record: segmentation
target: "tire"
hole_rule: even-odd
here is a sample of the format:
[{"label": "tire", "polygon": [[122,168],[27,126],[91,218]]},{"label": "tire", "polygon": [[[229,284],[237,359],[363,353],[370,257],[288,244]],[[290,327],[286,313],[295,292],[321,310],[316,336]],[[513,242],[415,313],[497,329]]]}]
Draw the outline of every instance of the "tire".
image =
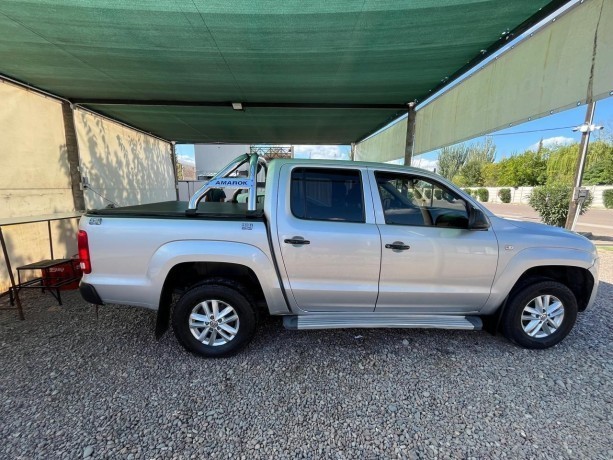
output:
[{"label": "tire", "polygon": [[[245,347],[252,339],[255,333],[257,322],[256,312],[251,302],[243,295],[231,287],[215,284],[203,284],[192,288],[181,297],[173,309],[172,322],[174,333],[181,345],[191,352],[201,356],[214,358],[231,356]],[[217,312],[217,317],[211,318],[210,315],[215,316],[215,308]]]},{"label": "tire", "polygon": [[544,349],[554,346],[564,339],[572,329],[576,321],[578,308],[576,299],[572,291],[564,284],[554,281],[535,280],[523,286],[511,295],[501,319],[502,332],[511,341],[525,348],[532,349]]}]

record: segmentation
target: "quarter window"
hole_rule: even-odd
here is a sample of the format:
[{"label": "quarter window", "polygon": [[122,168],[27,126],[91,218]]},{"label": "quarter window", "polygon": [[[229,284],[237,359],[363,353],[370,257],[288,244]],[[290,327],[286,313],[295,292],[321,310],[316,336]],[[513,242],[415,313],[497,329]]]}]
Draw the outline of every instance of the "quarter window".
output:
[{"label": "quarter window", "polygon": [[364,213],[364,202],[360,172],[356,170],[326,169],[320,168],[297,168],[292,171],[291,178],[290,203],[292,212],[295,217],[308,220],[342,221],[347,222],[365,222]]},{"label": "quarter window", "polygon": [[432,180],[403,174],[379,172],[375,174],[386,224],[399,225],[449,227],[458,228],[468,228],[467,204],[459,195]]}]

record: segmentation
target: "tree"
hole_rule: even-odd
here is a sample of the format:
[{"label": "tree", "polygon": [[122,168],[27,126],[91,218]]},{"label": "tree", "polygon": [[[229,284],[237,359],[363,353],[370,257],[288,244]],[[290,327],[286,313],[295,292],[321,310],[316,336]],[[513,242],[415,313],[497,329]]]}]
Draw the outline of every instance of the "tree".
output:
[{"label": "tree", "polygon": [[535,186],[542,185],[546,182],[547,162],[547,153],[545,148],[539,152],[527,151],[521,154],[512,156],[501,161],[499,165],[498,185],[515,187],[526,186]]},{"label": "tree", "polygon": [[585,184],[590,185],[606,185],[613,184],[613,144],[606,141],[599,140],[591,144],[588,151],[588,164],[585,172],[584,179]]},{"label": "tree", "polygon": [[488,163],[483,165],[481,173],[483,177],[483,185],[489,187],[493,187],[498,186],[500,170],[500,163]]},{"label": "tree", "polygon": [[472,144],[468,148],[468,154],[465,163],[460,169],[457,176],[453,180],[461,186],[483,186],[485,182],[484,178],[483,169],[486,165],[492,164],[495,159],[496,153],[496,147],[491,138],[486,138],[485,141]]},{"label": "tree", "polygon": [[477,160],[470,160],[463,166],[458,175],[454,178],[454,182],[461,186],[484,186],[484,180],[482,172],[483,164]]},{"label": "tree", "polygon": [[469,154],[469,148],[465,143],[442,148],[438,158],[438,173],[449,180],[453,180],[453,179],[464,165],[465,164]]},{"label": "tree", "polygon": [[[613,183],[613,143],[607,140],[601,139],[590,143],[586,160],[586,165],[584,177],[585,184],[592,185]],[[573,184],[577,162],[579,155],[579,144],[576,143],[564,146],[558,146],[551,149],[549,161],[547,167],[547,183],[553,184],[558,183]]]},{"label": "tree", "polygon": [[469,153],[467,161],[473,161],[481,163],[493,163],[495,159],[497,149],[491,137],[486,137],[484,141],[480,142],[470,145],[469,149]]}]

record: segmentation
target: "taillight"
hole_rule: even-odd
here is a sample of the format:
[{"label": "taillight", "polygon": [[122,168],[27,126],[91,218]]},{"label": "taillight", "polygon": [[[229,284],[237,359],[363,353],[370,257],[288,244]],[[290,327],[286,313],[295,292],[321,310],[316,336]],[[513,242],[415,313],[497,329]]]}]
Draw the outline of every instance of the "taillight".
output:
[{"label": "taillight", "polygon": [[80,263],[80,266],[83,271],[83,273],[88,274],[92,271],[90,256],[87,233],[83,230],[79,230],[77,238],[78,244],[78,251]]}]

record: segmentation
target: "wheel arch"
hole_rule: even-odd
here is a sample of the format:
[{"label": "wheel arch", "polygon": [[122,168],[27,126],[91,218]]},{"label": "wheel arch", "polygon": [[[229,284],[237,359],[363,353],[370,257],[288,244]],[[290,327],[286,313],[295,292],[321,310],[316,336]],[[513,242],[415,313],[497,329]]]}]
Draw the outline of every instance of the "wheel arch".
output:
[{"label": "wheel arch", "polygon": [[250,268],[241,264],[221,262],[183,262],[173,266],[166,277],[162,288],[156,322],[156,337],[161,337],[169,326],[171,312],[176,296],[180,296],[188,290],[201,285],[210,284],[220,285],[236,290],[248,298],[255,307],[260,310],[267,310],[267,301],[261,284],[255,272]]},{"label": "wheel arch", "polygon": [[519,277],[508,293],[493,312],[483,318],[485,327],[490,332],[496,334],[500,329],[500,323],[508,302],[510,298],[528,284],[547,280],[560,282],[569,288],[573,293],[577,301],[578,311],[584,311],[588,306],[592,297],[592,291],[594,287],[595,280],[589,269],[576,266],[545,265],[531,267],[525,270]]},{"label": "wheel arch", "polygon": [[575,266],[544,265],[533,267],[524,271],[511,290],[509,296],[513,295],[516,291],[531,282],[538,280],[548,280],[557,281],[565,285],[572,291],[576,298],[579,311],[584,311],[588,305],[594,285],[594,278],[588,269]]},{"label": "wheel arch", "polygon": [[147,275],[150,286],[158,288],[151,292],[151,303],[157,304],[156,336],[159,338],[168,328],[171,307],[173,302],[173,294],[179,294],[195,284],[212,279],[233,281],[245,286],[245,289],[253,290],[256,302],[267,307],[270,313],[279,314],[289,313],[274,266],[269,256],[256,246],[234,242],[210,241],[174,241],[161,246],[151,258]]}]

